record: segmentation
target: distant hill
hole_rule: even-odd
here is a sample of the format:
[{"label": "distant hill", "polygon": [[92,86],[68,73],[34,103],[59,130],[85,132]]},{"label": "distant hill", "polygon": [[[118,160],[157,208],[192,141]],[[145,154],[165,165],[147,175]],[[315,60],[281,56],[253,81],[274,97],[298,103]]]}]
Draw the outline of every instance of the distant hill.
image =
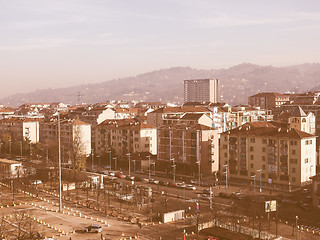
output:
[{"label": "distant hill", "polygon": [[221,100],[229,103],[233,105],[238,104],[246,104],[249,96],[261,92],[303,92],[308,91],[314,88],[320,89],[319,81],[320,79],[320,64],[306,64],[284,67],[262,66],[245,63],[227,69],[207,70],[195,69],[188,67],[175,67],[168,69],[164,69],[143,74],[132,77],[128,77],[94,84],[82,85],[66,88],[37,90],[26,94],[17,94],[1,99],[0,103],[6,106],[10,106],[15,107],[27,102],[60,102],[74,104],[78,103],[78,91],[81,95],[80,102],[93,103],[111,100],[161,101],[168,102],[183,103],[183,80],[189,79],[216,78],[220,79],[221,89]]}]

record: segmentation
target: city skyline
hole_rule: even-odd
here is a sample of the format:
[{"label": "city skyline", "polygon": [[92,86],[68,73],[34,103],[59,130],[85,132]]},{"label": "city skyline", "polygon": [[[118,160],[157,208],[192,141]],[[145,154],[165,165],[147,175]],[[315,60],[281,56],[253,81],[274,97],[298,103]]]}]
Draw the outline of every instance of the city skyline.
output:
[{"label": "city skyline", "polygon": [[0,1],[2,20],[0,26],[2,30],[0,53],[0,61],[2,68],[0,76],[3,86],[0,91],[1,96],[5,97],[15,93],[25,93],[36,89],[65,87],[111,80],[160,69],[178,66],[188,66],[201,69],[226,68],[245,62],[262,65],[285,66],[306,63],[318,62],[319,49],[316,44],[319,40],[320,16],[319,12],[320,4],[316,1],[308,1],[308,5],[297,1],[265,1],[257,3],[256,1],[230,1],[226,3],[207,1],[164,1],[160,2],[140,1],[131,2],[125,1],[67,1],[19,1]]}]

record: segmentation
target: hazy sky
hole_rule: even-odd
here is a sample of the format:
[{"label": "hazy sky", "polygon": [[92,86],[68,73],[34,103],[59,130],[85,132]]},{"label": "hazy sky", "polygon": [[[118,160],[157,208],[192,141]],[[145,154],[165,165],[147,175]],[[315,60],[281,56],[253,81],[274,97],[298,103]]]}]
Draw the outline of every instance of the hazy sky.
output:
[{"label": "hazy sky", "polygon": [[246,62],[264,65],[283,66],[308,62],[319,62],[320,50],[320,1],[296,0],[192,0],[111,0],[0,0],[0,77],[1,81],[0,98],[14,93],[30,91],[43,88],[52,88],[99,82],[175,66],[187,66],[206,69],[226,67]]}]

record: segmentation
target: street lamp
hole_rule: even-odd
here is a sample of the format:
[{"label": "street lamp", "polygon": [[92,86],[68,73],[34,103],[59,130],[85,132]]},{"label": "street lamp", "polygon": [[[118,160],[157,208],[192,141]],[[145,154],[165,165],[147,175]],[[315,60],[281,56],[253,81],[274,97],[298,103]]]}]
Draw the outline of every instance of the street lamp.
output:
[{"label": "street lamp", "polygon": [[2,146],[3,144],[0,138],[0,157],[2,153]]},{"label": "street lamp", "polygon": [[115,170],[117,170],[117,157],[112,158],[114,159],[115,163]]},{"label": "street lamp", "polygon": [[173,182],[175,185],[175,178],[176,170],[175,159],[173,158],[170,160],[174,163],[172,164],[173,172]]},{"label": "street lamp", "polygon": [[256,175],[254,175],[250,177],[254,179],[254,191],[255,193],[256,185]]},{"label": "street lamp", "polygon": [[228,185],[228,164],[226,164],[222,166],[226,168],[226,171],[224,172],[226,175],[226,191],[227,193]]},{"label": "street lamp", "polygon": [[201,179],[200,175],[201,177],[200,172],[200,161],[195,162],[198,164],[198,181],[199,187],[200,189],[200,183]]},{"label": "street lamp", "polygon": [[136,160],[132,160],[134,168],[133,170],[135,175],[136,164]]},{"label": "street lamp", "polygon": [[111,159],[111,152],[112,154],[111,150],[108,151],[109,155],[109,160],[110,170],[111,172],[111,164],[112,166]]},{"label": "street lamp", "polygon": [[296,217],[296,239],[298,239],[298,221],[299,217],[297,215]]},{"label": "street lamp", "polygon": [[150,167],[150,155],[147,156],[148,162],[148,175],[149,181],[151,177],[150,174],[151,176]]},{"label": "street lamp", "polygon": [[131,163],[130,158],[131,154],[129,153],[125,154],[128,156],[128,160],[129,170],[129,176],[131,176]]},{"label": "street lamp", "polygon": [[32,143],[30,141],[30,160],[32,160]]},{"label": "street lamp", "polygon": [[92,148],[91,153],[91,159],[92,163],[91,166],[92,164],[91,168],[93,171],[94,167],[94,153]]},{"label": "street lamp", "polygon": [[262,169],[259,169],[256,171],[260,173],[260,178],[259,176],[260,182],[260,194],[262,192],[261,183],[261,175]]},{"label": "street lamp", "polygon": [[9,140],[9,147],[10,159],[11,157],[11,140]]},{"label": "street lamp", "polygon": [[155,167],[156,163],[154,161],[152,164],[151,162],[149,167],[151,171],[151,165],[153,165],[154,167],[154,176],[155,174]]}]

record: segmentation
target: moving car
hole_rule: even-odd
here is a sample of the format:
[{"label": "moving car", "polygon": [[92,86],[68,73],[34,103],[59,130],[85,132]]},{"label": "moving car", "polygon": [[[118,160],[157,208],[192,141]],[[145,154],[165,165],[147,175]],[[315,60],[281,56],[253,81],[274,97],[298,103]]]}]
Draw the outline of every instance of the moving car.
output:
[{"label": "moving car", "polygon": [[99,225],[90,225],[84,228],[85,233],[86,232],[91,232],[98,233],[102,232],[102,227]]}]

